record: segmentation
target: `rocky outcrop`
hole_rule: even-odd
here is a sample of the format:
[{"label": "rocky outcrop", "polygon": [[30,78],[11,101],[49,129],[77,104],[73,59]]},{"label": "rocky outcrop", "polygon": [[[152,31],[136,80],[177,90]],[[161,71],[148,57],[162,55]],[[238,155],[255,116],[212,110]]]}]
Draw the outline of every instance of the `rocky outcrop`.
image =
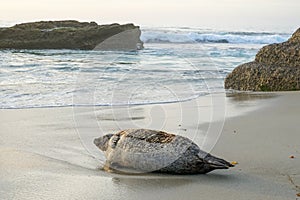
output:
[{"label": "rocky outcrop", "polygon": [[[68,20],[66,21],[45,21],[19,24],[8,28],[0,28],[0,49],[70,49],[93,50],[103,42],[109,39],[115,44],[112,46],[108,45],[104,45],[105,48],[97,48],[100,50],[132,50],[144,47],[140,37],[141,32],[139,27],[132,24],[118,25],[120,24],[100,25],[94,22],[80,22],[72,20]],[[124,33],[123,37],[115,37],[115,41],[110,39],[112,36],[121,35]],[[118,49],[118,44],[120,44],[120,49]],[[118,40],[121,38],[123,41]]]},{"label": "rocky outcrop", "polygon": [[228,75],[225,80],[225,88],[228,89],[240,90],[249,91],[281,91],[300,90],[300,27],[292,36],[288,41],[281,43],[268,45],[264,47],[256,54],[255,61],[249,63],[243,64],[234,69],[233,72]]}]

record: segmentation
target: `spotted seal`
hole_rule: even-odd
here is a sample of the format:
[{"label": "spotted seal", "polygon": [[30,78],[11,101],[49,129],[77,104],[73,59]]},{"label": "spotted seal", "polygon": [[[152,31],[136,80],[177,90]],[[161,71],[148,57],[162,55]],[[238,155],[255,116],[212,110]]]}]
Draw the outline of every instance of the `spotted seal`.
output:
[{"label": "spotted seal", "polygon": [[140,172],[138,173],[153,172],[175,174],[204,174],[217,169],[227,169],[234,166],[232,164],[222,159],[212,156],[212,155],[201,150],[197,144],[185,137],[160,131],[144,129],[127,129],[114,134],[108,134],[98,138],[94,139],[94,143],[101,151],[105,152],[106,162],[104,168],[105,170],[121,172]]}]

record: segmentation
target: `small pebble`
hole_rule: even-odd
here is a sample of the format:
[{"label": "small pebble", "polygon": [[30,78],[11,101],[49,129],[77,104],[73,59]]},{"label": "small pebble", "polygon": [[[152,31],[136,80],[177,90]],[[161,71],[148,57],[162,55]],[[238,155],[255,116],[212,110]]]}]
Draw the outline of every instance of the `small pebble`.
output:
[{"label": "small pebble", "polygon": [[295,158],[292,154],[289,158],[294,159]]},{"label": "small pebble", "polygon": [[231,164],[233,165],[237,165],[239,163],[235,161],[232,161]]},{"label": "small pebble", "polygon": [[299,197],[300,197],[300,193],[295,194]]}]

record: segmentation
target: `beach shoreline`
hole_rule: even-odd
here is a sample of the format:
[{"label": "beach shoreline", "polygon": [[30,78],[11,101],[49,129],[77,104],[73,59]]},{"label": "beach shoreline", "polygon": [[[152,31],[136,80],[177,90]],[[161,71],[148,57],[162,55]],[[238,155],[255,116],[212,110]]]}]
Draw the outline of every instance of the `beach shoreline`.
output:
[{"label": "beach shoreline", "polygon": [[[299,192],[300,176],[300,162],[298,125],[300,109],[299,104],[300,92],[281,92],[260,94],[217,95],[215,99],[222,99],[215,102],[211,96],[202,97],[196,101],[175,104],[134,106],[128,109],[104,109],[96,107],[86,108],[71,108],[1,109],[0,114],[1,119],[0,150],[0,186],[0,195],[2,199],[30,199],[34,198],[53,199],[148,199],[200,199],[296,199]],[[129,126],[162,127],[170,132],[194,136],[198,129],[207,131],[211,127],[221,128],[220,135],[213,135],[214,141],[210,143],[211,153],[229,160],[239,162],[237,166],[227,171],[216,171],[206,175],[182,176],[174,176],[153,174],[132,176],[126,175],[108,174],[100,170],[102,158],[99,159],[87,142],[92,137],[98,132],[114,131],[116,127],[126,128]],[[195,142],[204,141],[196,137]],[[149,116],[156,116],[151,120]],[[182,115],[177,116],[180,110]]]}]

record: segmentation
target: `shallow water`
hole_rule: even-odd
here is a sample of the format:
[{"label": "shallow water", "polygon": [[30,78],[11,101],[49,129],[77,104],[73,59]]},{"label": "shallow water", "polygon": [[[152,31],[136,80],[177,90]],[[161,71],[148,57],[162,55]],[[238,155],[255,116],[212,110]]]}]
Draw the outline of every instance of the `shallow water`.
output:
[{"label": "shallow water", "polygon": [[145,41],[145,49],[137,52],[113,52],[66,50],[0,50],[0,95],[1,101],[0,108],[18,108],[74,106],[97,106],[143,104],[163,103],[185,101],[214,92],[223,92],[223,84],[225,76],[238,65],[252,60],[259,48],[265,44],[275,42],[282,42],[291,35],[287,33],[252,32],[228,32],[212,30],[173,28],[144,28],[141,38]]}]

